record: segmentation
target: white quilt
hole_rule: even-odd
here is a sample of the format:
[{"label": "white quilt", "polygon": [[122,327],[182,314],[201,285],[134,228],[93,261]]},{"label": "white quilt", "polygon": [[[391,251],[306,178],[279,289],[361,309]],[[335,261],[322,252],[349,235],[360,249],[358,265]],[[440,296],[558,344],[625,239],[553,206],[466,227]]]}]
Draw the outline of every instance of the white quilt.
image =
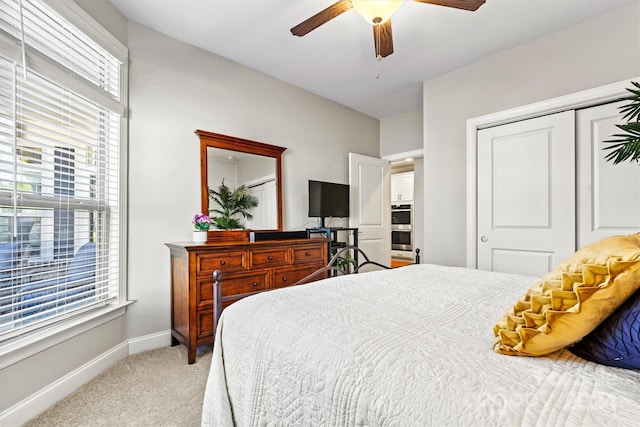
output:
[{"label": "white quilt", "polygon": [[640,373],[587,362],[564,350],[545,357],[531,358],[499,355],[493,352],[493,324],[537,279],[530,277],[424,264],[328,279],[324,281],[255,295],[232,305],[223,312],[217,331],[212,362],[204,401],[202,424],[208,426],[509,426],[640,426]]}]

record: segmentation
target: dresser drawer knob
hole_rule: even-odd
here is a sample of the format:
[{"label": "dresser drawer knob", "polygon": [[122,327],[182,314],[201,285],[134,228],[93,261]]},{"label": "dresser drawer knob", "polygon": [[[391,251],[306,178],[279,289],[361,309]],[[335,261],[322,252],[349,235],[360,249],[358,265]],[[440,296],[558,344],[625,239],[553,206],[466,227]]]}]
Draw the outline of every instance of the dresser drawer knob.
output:
[{"label": "dresser drawer knob", "polygon": [[226,265],[226,261],[223,260],[219,263],[223,266]]},{"label": "dresser drawer knob", "polygon": [[285,282],[288,280],[287,277],[283,277],[282,280]]},{"label": "dresser drawer knob", "polygon": [[268,256],[268,260],[271,261],[273,260],[273,257],[272,256]]},{"label": "dresser drawer knob", "polygon": [[310,252],[306,252],[305,255],[305,256],[309,257],[311,255]]},{"label": "dresser drawer knob", "polygon": [[252,286],[253,285],[255,287],[259,286],[258,285],[258,283],[257,282],[253,282]]}]

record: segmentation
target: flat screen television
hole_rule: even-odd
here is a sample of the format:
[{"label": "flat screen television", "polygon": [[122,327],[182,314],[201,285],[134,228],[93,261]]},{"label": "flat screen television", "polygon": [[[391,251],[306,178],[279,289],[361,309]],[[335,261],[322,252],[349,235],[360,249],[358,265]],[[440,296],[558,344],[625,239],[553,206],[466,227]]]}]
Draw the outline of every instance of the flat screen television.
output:
[{"label": "flat screen television", "polygon": [[319,181],[309,180],[309,204],[308,217],[321,217],[321,226],[325,227],[325,218],[330,217],[349,217],[349,185],[345,184],[332,183]]}]

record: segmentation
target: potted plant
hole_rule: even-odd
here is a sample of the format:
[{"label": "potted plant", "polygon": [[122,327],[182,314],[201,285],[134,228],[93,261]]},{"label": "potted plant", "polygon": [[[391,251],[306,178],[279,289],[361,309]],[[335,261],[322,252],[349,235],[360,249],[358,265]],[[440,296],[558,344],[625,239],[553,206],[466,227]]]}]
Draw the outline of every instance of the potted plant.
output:
[{"label": "potted plant", "polygon": [[201,213],[197,213],[194,217],[192,222],[194,226],[193,237],[193,241],[197,243],[203,243],[207,241],[207,232],[210,227],[212,222],[209,216],[205,215]]},{"label": "potted plant", "polygon": [[240,229],[245,229],[238,216],[248,219],[254,217],[249,213],[252,209],[258,206],[258,199],[254,196],[250,194],[248,189],[244,184],[232,191],[225,183],[223,178],[221,185],[215,190],[210,188],[208,191],[209,197],[218,207],[209,210],[209,214],[218,214],[212,217],[212,222],[216,228],[225,230]]},{"label": "potted plant", "polygon": [[351,271],[352,266],[354,269],[358,267],[358,263],[355,258],[348,251],[344,256],[340,256],[336,258],[334,265],[345,274],[349,274]]}]

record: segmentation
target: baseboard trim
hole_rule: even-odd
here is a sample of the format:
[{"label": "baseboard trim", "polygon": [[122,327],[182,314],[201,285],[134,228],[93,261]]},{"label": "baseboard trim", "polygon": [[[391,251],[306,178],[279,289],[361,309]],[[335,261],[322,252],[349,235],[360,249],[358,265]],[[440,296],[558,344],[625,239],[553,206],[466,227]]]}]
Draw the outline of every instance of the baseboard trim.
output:
[{"label": "baseboard trim", "polygon": [[44,411],[123,359],[130,355],[170,345],[171,339],[170,331],[166,331],[127,340],[109,350],[47,386],[20,402],[0,413],[0,426],[5,427],[21,426],[37,415]]},{"label": "baseboard trim", "polygon": [[168,330],[162,332],[151,334],[144,336],[131,339],[128,342],[130,355],[171,345],[171,332]]},{"label": "baseboard trim", "polygon": [[35,416],[33,414],[39,414],[48,408],[109,368],[119,361],[128,356],[128,343],[124,342],[120,344],[59,379],[0,414],[0,425],[5,426],[19,426],[25,423]]}]

